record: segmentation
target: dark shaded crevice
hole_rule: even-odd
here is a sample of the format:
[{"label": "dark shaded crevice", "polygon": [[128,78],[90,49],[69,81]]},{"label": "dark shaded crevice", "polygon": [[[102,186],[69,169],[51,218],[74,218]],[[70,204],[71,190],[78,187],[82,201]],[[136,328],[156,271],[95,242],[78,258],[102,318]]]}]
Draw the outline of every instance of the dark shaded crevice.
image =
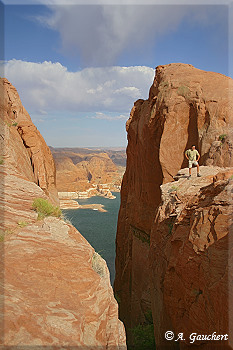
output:
[{"label": "dark shaded crevice", "polygon": [[212,222],[209,217],[208,219],[210,223],[210,232],[207,238],[209,243],[209,240],[210,242],[209,235],[212,234],[214,241],[217,241],[218,239],[217,234],[215,228],[215,222],[218,216],[221,212],[219,208],[214,208],[214,213],[212,214],[213,218]]},{"label": "dark shaded crevice", "polygon": [[204,216],[202,210],[201,212],[197,212],[197,216],[195,224],[193,228],[193,231],[196,237],[197,235],[200,239],[200,236],[197,230],[197,227],[200,221],[202,221],[202,225],[204,221]]},{"label": "dark shaded crevice", "polygon": [[92,179],[92,175],[89,171],[87,176],[88,178],[89,183]]},{"label": "dark shaded crevice", "polygon": [[[23,132],[21,128],[19,126],[17,130],[22,141],[24,146],[27,151],[30,161],[33,173],[35,175],[34,163],[33,162],[32,158],[31,149],[26,143],[22,136],[23,134]],[[40,188],[39,184],[39,180],[35,182]]]},{"label": "dark shaded crevice", "polygon": [[206,111],[205,114],[205,125],[207,125],[206,130],[207,131],[210,124],[210,116],[209,111]]},{"label": "dark shaded crevice", "polygon": [[201,165],[205,165],[207,160],[208,158],[209,160],[209,151],[207,152],[200,157],[199,164]]},{"label": "dark shaded crevice", "polygon": [[144,243],[146,243],[150,245],[150,235],[144,231],[132,225],[130,225],[132,232],[132,234],[136,237],[141,241]]},{"label": "dark shaded crevice", "polygon": [[[190,104],[189,115],[188,135],[188,138],[185,149],[184,151],[191,148],[194,144],[196,147],[200,154],[199,143],[198,124],[197,110],[196,109],[193,105],[194,104]],[[183,162],[181,166],[181,168],[186,168],[187,166],[187,160],[184,155],[184,157]]]},{"label": "dark shaded crevice", "polygon": [[[210,123],[210,115],[209,111],[206,111],[205,114],[205,120],[203,128],[205,130],[205,134],[207,133]],[[201,155],[199,163],[201,165],[205,165],[207,160],[209,157],[209,151],[205,153],[206,154]],[[200,141],[200,152],[202,148],[203,138],[203,136],[202,139]]]}]

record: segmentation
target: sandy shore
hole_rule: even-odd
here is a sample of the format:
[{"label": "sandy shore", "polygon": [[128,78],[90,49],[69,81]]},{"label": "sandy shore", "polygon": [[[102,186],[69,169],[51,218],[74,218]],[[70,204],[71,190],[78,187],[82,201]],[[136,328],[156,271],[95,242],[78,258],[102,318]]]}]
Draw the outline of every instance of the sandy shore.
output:
[{"label": "sandy shore", "polygon": [[80,205],[80,208],[78,209],[88,209],[97,210],[101,212],[106,212],[108,211],[104,209],[104,205],[100,204],[89,204],[85,205]]},{"label": "sandy shore", "polygon": [[100,204],[92,204],[80,205],[76,200],[68,199],[60,199],[60,208],[63,209],[88,209],[97,210],[101,212],[106,212],[105,208],[104,210],[104,205]]}]

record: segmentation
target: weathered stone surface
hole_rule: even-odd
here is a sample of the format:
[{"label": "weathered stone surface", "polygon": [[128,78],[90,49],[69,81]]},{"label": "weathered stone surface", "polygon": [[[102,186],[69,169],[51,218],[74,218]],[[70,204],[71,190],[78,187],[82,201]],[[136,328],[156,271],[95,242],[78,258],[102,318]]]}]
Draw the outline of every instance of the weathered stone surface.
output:
[{"label": "weathered stone surface", "polygon": [[1,251],[4,243],[4,346],[34,346],[38,345],[49,346],[87,346],[91,349],[103,349],[107,347],[115,349],[125,349],[125,336],[123,324],[118,320],[118,305],[114,298],[106,263],[100,256],[97,263],[93,268],[94,250],[74,227],[60,219],[50,217],[37,222],[37,215],[32,209],[33,198],[47,198],[44,192],[34,183],[19,177],[17,172],[9,171],[4,165],[0,165],[0,171],[4,172],[4,180],[5,192],[1,191]]},{"label": "weathered stone surface", "polygon": [[95,259],[94,250],[75,228],[56,218],[47,218],[43,222],[31,224],[8,235],[5,240],[5,267],[4,300],[5,304],[4,311],[4,346],[18,345],[69,346],[88,346],[92,349],[104,349],[112,346],[116,349],[124,348],[125,338],[123,325],[118,319],[118,305],[114,298],[110,282],[108,269],[104,260],[99,256],[97,265],[93,263]]},{"label": "weathered stone surface", "polygon": [[85,191],[92,188],[93,185],[107,184],[111,191],[118,191],[121,184],[123,173],[125,171],[125,167],[114,163],[110,156],[110,154],[113,158],[118,156],[116,162],[119,162],[123,160],[124,152],[114,152],[109,154],[106,152],[91,149],[73,148],[60,148],[51,148],[55,160],[57,171],[57,187],[59,192],[64,192]]},{"label": "weathered stone surface", "polygon": [[[1,87],[6,84],[4,104],[1,100],[1,142],[2,149],[0,169],[0,251],[2,259],[0,261],[0,344],[3,348],[11,349],[41,346],[50,349],[61,349],[72,346],[76,349],[95,350],[99,349],[126,350],[124,325],[118,318],[118,305],[114,297],[112,288],[110,284],[109,272],[105,262],[74,227],[60,218],[50,217],[38,221],[36,212],[31,208],[35,198],[42,198],[56,202],[55,176],[53,159],[45,143],[32,123],[23,107],[16,101],[18,97],[16,90],[5,80],[1,80]],[[16,119],[12,119],[12,107],[16,112]]]},{"label": "weathered stone surface", "polygon": [[[161,201],[161,185],[173,181],[179,169],[187,167],[188,163],[184,155],[185,150],[195,144],[201,155],[200,164],[205,166],[222,167],[233,167],[232,151],[233,127],[233,101],[229,97],[233,90],[233,84],[232,79],[217,73],[205,72],[185,64],[171,64],[157,67],[155,79],[150,91],[148,100],[138,100],[135,104],[126,125],[128,136],[127,159],[127,166],[123,181],[121,193],[121,205],[119,215],[116,248],[116,276],[114,288],[121,300],[120,315],[128,330],[140,322],[145,322],[145,312],[152,308],[157,346],[163,350],[164,330],[174,329],[178,331],[175,318],[179,312],[186,312],[185,308],[179,311],[178,306],[172,308],[173,318],[167,310],[171,302],[163,288],[168,288],[169,279],[165,279],[166,287],[158,276],[166,274],[166,264],[173,263],[159,258],[158,254],[169,259],[170,255],[164,251],[163,241],[167,239],[168,230],[159,225],[155,226],[155,217]],[[224,263],[226,256],[222,241],[227,240],[226,227],[226,215],[219,220],[219,228],[224,236],[212,244],[199,253],[196,249],[203,249],[208,238],[206,221],[214,219],[212,215],[205,213],[205,236],[199,242],[184,224],[183,235],[192,254],[202,261],[202,254],[215,251],[209,262],[213,273],[219,269],[215,264],[216,258],[224,271],[225,267]],[[192,284],[199,285],[196,279],[200,276],[195,272],[185,269],[185,257],[180,261],[183,266],[179,271],[181,284],[180,288],[184,288],[182,281],[187,273],[190,283],[187,288]],[[195,324],[191,316],[189,322],[184,318],[180,318],[179,325],[185,322],[184,328],[188,329]],[[186,294],[178,288],[174,293],[180,294],[180,305],[185,304]],[[197,307],[195,316],[197,320],[201,315],[201,308]],[[161,236],[155,253],[153,249],[154,242]],[[219,321],[219,329],[225,330],[225,323]],[[207,318],[202,318],[207,327],[211,328]],[[211,314],[211,305],[208,303],[206,312]],[[211,184],[215,171],[208,177]],[[202,224],[200,220],[198,230],[202,230]],[[216,205],[210,202],[211,211]],[[219,306],[225,300],[219,298]],[[154,299],[163,300],[162,305]],[[223,286],[219,283],[219,293]],[[186,293],[191,293],[191,289],[187,289]],[[156,230],[161,230],[160,236]],[[207,272],[203,278],[208,278]],[[216,313],[216,319],[221,315]],[[225,207],[230,207],[228,202]],[[224,309],[227,304],[223,303]],[[226,190],[221,191],[226,194]]]},{"label": "weathered stone surface", "polygon": [[30,116],[22,105],[16,89],[5,79],[0,79],[0,110],[1,116],[0,127],[2,156],[5,164],[8,167],[16,168],[21,176],[36,183],[49,197],[52,202],[59,205],[59,203],[56,186],[56,171],[54,161],[50,150],[40,133],[32,122]]},{"label": "weathered stone surface", "polygon": [[[220,169],[216,167],[200,167],[203,175],[201,179],[194,177],[189,181],[185,178],[181,177],[178,181],[161,185],[162,201],[156,213],[155,221],[151,233],[150,258],[150,266],[151,296],[156,338],[158,346],[162,348],[168,344],[164,337],[165,332],[169,329],[178,334],[181,329],[187,342],[181,342],[180,349],[189,348],[189,337],[191,333],[204,334],[229,334],[229,303],[233,296],[228,286],[229,268],[228,254],[232,251],[232,243],[229,239],[233,203],[232,196],[233,181],[231,177],[233,173],[233,168],[225,171],[225,180],[218,179]],[[195,342],[196,346],[202,344],[212,346],[217,345],[216,341],[210,342]],[[216,174],[214,182],[210,176]],[[187,175],[189,169],[184,169]]]}]

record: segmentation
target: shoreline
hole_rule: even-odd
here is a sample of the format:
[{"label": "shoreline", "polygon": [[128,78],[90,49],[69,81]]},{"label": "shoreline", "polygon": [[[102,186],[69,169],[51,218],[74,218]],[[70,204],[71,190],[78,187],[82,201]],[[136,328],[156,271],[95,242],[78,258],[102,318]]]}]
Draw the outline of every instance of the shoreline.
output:
[{"label": "shoreline", "polygon": [[104,209],[104,205],[102,204],[97,204],[99,203],[93,204],[88,204],[80,205],[76,200],[72,199],[60,199],[60,209],[63,210],[70,209],[68,210],[75,209],[89,209],[96,210],[100,212],[106,212],[108,211]]},{"label": "shoreline", "polygon": [[110,190],[109,186],[104,185],[103,184],[101,188],[95,187],[93,187],[85,191],[60,191],[58,192],[58,196],[60,200],[65,200],[84,199],[88,199],[92,197],[98,196],[103,197],[109,199],[114,199],[117,197],[113,195],[113,193],[112,192],[114,192],[120,193],[120,189],[117,188],[112,191]]}]

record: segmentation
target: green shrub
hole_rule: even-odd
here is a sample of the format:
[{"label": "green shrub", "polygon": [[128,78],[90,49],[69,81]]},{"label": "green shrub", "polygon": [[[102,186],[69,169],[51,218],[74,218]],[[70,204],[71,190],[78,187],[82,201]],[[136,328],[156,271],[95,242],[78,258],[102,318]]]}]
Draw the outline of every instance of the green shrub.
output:
[{"label": "green shrub", "polygon": [[146,349],[147,350],[154,350],[155,348],[154,328],[154,327],[152,324],[148,325],[143,325],[139,324],[139,325],[135,327],[132,331],[133,337],[133,342],[134,344],[133,349],[138,350]]},{"label": "green shrub", "polygon": [[177,186],[173,185],[168,191],[169,193],[173,192],[177,192],[178,188]]},{"label": "green shrub", "polygon": [[226,134],[221,134],[220,136],[219,134],[219,139],[221,142],[224,141],[227,136]]},{"label": "green shrub", "polygon": [[5,241],[5,237],[6,239],[9,235],[14,233],[16,229],[16,228],[11,227],[11,228],[0,229],[0,242],[4,242]]},{"label": "green shrub", "polygon": [[178,88],[177,93],[179,96],[188,97],[190,94],[190,89],[186,86],[183,85]]},{"label": "green shrub", "polygon": [[18,226],[22,228],[27,226],[28,224],[28,222],[24,221],[19,221],[18,224]]},{"label": "green shrub", "polygon": [[153,319],[152,310],[148,310],[149,311],[145,314],[146,322],[149,324],[153,324]]},{"label": "green shrub", "polygon": [[49,216],[60,217],[61,217],[62,213],[59,207],[56,206],[56,207],[47,200],[42,198],[36,198],[33,202],[32,208],[38,213],[38,220],[42,219]]},{"label": "green shrub", "polygon": [[4,164],[4,160],[1,156],[0,158],[0,165],[3,165]]},{"label": "green shrub", "polygon": [[154,330],[153,319],[151,310],[149,310],[145,315],[146,321],[142,324],[137,325],[137,326],[132,329],[131,330],[132,334],[133,342],[132,346],[129,346],[129,349],[140,350],[144,349],[147,350],[153,350],[157,347],[155,345]]},{"label": "green shrub", "polygon": [[16,122],[8,122],[6,120],[5,124],[9,127],[16,126],[19,124]]}]

